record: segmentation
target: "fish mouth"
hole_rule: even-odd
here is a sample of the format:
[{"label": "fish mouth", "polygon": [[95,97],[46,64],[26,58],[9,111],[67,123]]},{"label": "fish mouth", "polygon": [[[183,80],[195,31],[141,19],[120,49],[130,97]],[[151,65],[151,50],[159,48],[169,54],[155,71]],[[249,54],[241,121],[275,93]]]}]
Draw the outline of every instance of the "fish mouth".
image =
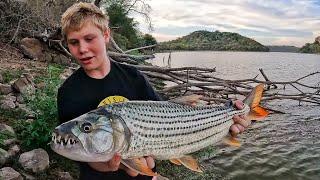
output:
[{"label": "fish mouth", "polygon": [[81,142],[78,138],[71,134],[61,135],[57,133],[53,132],[52,135],[52,140],[50,144],[51,148],[54,152],[75,161],[90,162],[100,162],[108,161],[113,157],[113,153],[107,154],[100,154],[88,153],[84,148]]},{"label": "fish mouth", "polygon": [[[71,134],[61,135],[57,133],[53,132],[52,135],[52,137],[51,146],[55,148],[53,149],[58,149],[62,148],[71,149],[74,147],[79,145],[80,141],[79,142],[78,138]],[[60,148],[57,148],[58,147]]]}]

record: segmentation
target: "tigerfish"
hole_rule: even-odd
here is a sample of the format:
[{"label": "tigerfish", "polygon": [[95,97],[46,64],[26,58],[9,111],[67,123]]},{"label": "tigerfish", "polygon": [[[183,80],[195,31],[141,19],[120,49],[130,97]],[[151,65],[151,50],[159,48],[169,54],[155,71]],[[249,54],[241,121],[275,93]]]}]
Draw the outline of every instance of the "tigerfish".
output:
[{"label": "tigerfish", "polygon": [[192,170],[200,172],[202,171],[196,160],[189,155],[192,153],[223,140],[228,135],[230,127],[233,123],[232,119],[234,115],[245,115],[245,120],[260,120],[267,116],[268,112],[258,105],[262,96],[264,85],[259,83],[252,91],[244,101],[244,108],[240,110],[236,108],[230,103],[226,105],[203,105],[193,106],[185,104],[180,101],[130,101],[105,105],[62,124],[55,128],[52,137],[51,148],[57,153],[75,161],[94,162],[108,161],[118,152],[122,157],[121,163],[134,170],[142,174],[152,176],[159,175],[138,161],[140,157],[151,156],[160,160],[170,160],[173,164],[183,165]]}]

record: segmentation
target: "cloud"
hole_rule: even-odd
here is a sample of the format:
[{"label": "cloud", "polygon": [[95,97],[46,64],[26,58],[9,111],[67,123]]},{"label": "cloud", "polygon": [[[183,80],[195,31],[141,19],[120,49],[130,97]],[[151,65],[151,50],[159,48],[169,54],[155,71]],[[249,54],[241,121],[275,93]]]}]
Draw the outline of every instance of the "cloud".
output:
[{"label": "cloud", "polygon": [[160,42],[168,41],[176,39],[180,36],[176,35],[171,35],[159,33],[151,33],[152,36],[157,37],[157,41]]},{"label": "cloud", "polygon": [[[266,44],[290,43],[289,45],[293,44],[301,46],[307,42],[312,42],[316,36],[320,36],[320,4],[319,0],[266,0],[175,0],[150,0],[149,3],[153,10],[151,16],[155,29],[154,35],[158,39],[166,39],[162,37],[166,37],[182,36],[194,31],[203,29],[215,31],[214,30],[234,32],[253,38]],[[141,27],[145,32],[146,30],[142,25]],[[270,40],[268,43],[266,40]]]}]

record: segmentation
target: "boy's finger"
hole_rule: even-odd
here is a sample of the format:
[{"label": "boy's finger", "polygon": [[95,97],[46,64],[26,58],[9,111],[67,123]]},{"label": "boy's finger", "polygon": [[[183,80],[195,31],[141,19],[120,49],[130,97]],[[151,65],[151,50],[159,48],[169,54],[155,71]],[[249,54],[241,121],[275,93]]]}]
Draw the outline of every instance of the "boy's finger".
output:
[{"label": "boy's finger", "polygon": [[238,136],[236,135],[240,133],[240,131],[236,125],[234,123],[230,128],[230,132],[232,136]]},{"label": "boy's finger", "polygon": [[238,109],[243,109],[244,107],[244,103],[241,101],[240,100],[236,100],[235,102],[234,100],[234,106]]},{"label": "boy's finger", "polygon": [[146,156],[148,157],[145,157],[147,164],[150,169],[153,169],[155,167],[155,163],[154,159],[150,156]]},{"label": "boy's finger", "polygon": [[245,127],[239,124],[235,124],[237,127],[239,131],[239,133],[240,133],[244,132],[245,128]]}]

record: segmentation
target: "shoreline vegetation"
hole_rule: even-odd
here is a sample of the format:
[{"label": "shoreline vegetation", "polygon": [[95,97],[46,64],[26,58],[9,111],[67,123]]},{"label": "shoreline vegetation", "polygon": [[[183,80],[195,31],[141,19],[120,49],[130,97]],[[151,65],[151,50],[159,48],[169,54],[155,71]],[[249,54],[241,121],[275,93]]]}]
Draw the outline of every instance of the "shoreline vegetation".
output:
[{"label": "shoreline vegetation", "polygon": [[315,38],[315,41],[312,43],[307,43],[301,48],[295,46],[287,45],[264,45],[250,38],[241,35],[237,33],[229,32],[224,32],[216,31],[212,32],[204,30],[198,30],[200,31],[195,31],[185,36],[180,37],[174,40],[163,42],[158,43],[156,48],[156,52],[186,51],[235,51],[246,52],[250,51],[261,52],[286,52],[301,53],[320,54],[320,36]]},{"label": "shoreline vegetation", "polygon": [[158,43],[157,51],[174,50],[172,51],[179,50],[195,51],[202,50],[225,51],[257,51],[268,52],[269,48],[261,44],[254,40],[240,35],[236,33],[226,32],[222,32],[218,31],[212,32],[202,30],[200,31],[196,31],[172,41]]}]

